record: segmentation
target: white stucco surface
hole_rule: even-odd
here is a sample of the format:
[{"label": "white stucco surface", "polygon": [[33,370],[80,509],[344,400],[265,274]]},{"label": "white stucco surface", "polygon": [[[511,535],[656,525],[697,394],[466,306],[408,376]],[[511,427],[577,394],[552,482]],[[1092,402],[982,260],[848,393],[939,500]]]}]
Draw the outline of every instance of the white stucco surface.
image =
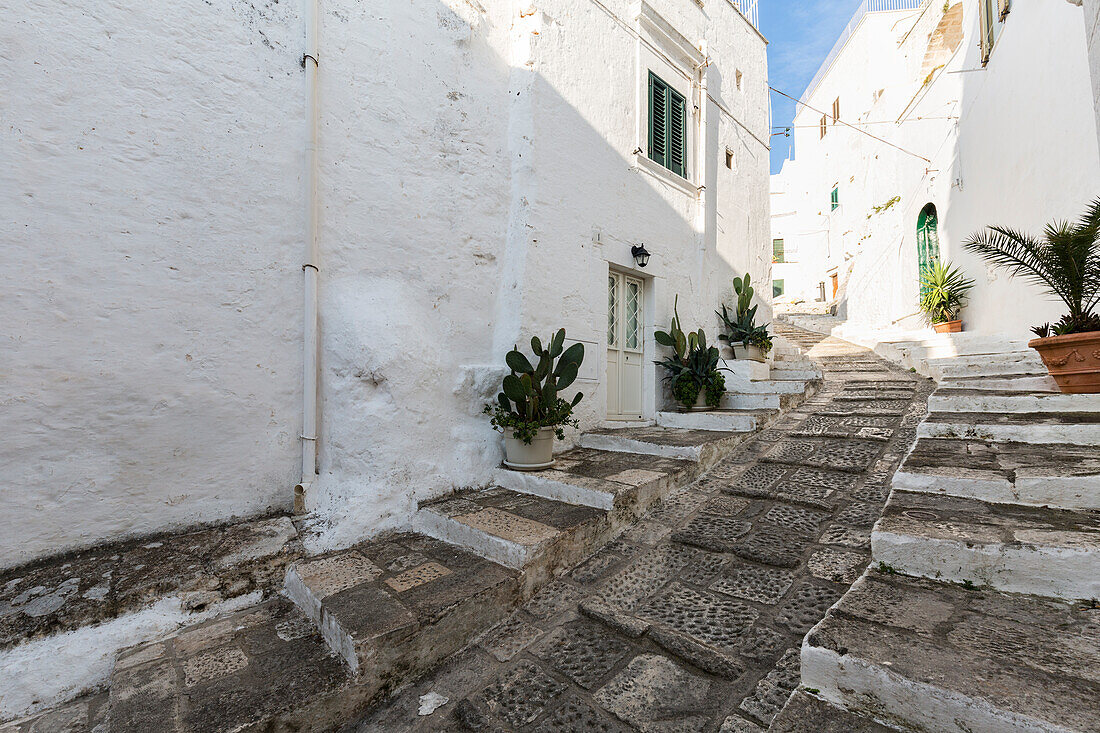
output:
[{"label": "white stucco surface", "polygon": [[0,460],[5,480],[5,508],[0,537],[0,567],[113,538],[289,507],[298,457],[301,329],[299,180],[302,118],[299,14],[296,4],[227,0],[169,5],[100,0],[89,2],[1,1],[0,97],[4,98],[0,174],[0,316],[4,320]]},{"label": "white stucco surface", "polygon": [[[999,31],[987,66],[980,61],[978,3],[949,3],[948,10],[961,13],[961,39],[953,50],[944,46],[944,5],[929,1],[918,11],[869,13],[807,101],[816,109],[829,110],[834,99],[841,98],[842,119],[897,146],[892,146],[831,122],[824,140],[816,127],[821,115],[807,108],[795,119],[795,156],[773,180],[773,237],[783,237],[798,254],[798,264],[781,266],[792,285],[811,301],[831,267],[842,283],[838,315],[848,318],[849,326],[918,328],[917,221],[921,211],[929,202],[937,207],[940,254],[977,281],[962,319],[968,331],[1026,339],[1030,326],[1059,318],[1064,306],[1021,279],[1012,280],[961,248],[968,237],[985,226],[998,224],[1037,234],[1053,219],[1076,219],[1100,192],[1100,164],[1082,8],[1062,0],[1014,3]],[[840,208],[831,211],[828,197],[835,183],[840,187]],[[881,210],[895,196],[899,201]]]},{"label": "white stucco surface", "polygon": [[[717,336],[715,311],[737,273],[768,282],[767,91],[765,41],[728,0],[707,3],[568,0],[420,0],[380,3],[321,2],[319,69],[320,420],[318,476],[305,498],[308,546],[315,549],[344,545],[406,522],[423,499],[490,482],[502,449],[480,408],[498,389],[506,350],[563,326],[589,349],[579,418],[589,428],[605,418],[607,274],[614,267],[645,280],[644,405],[647,418],[664,405],[652,330],[667,326],[676,294],[685,324]],[[304,37],[303,2],[221,0],[150,9],[115,0],[0,2],[8,21],[0,32],[0,89],[6,101],[0,193],[4,285],[0,311],[8,323],[0,459],[12,490],[7,516],[14,531],[0,532],[0,567],[109,539],[288,508],[300,475],[306,103],[301,62]],[[689,99],[689,174],[682,180],[645,159],[646,74],[652,68]],[[654,254],[648,268],[635,269],[629,248],[642,242]]]}]

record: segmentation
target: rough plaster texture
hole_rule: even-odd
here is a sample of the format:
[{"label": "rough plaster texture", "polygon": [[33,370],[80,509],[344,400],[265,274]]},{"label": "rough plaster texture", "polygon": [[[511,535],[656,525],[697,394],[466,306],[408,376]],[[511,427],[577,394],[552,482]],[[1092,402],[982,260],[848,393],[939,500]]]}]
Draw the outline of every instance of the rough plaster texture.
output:
[{"label": "rough plaster texture", "polygon": [[[571,339],[584,340],[592,377],[575,384],[587,396],[577,412],[584,429],[598,425],[605,413],[607,275],[610,266],[646,277],[645,414],[654,417],[660,397],[652,331],[669,320],[675,294],[683,320],[715,332],[714,310],[736,271],[767,280],[766,148],[721,110],[719,104],[762,140],[767,140],[765,41],[728,3],[714,3],[707,12],[685,3],[660,2],[652,12],[697,47],[705,44],[712,63],[705,75],[712,98],[693,120],[691,184],[707,186],[703,197],[637,161],[645,72],[652,67],[692,98],[692,87],[641,41],[638,3],[608,2],[610,14],[587,0],[474,4],[421,0],[405,5],[327,7],[322,33],[327,61],[322,78],[323,118],[323,425],[319,481],[307,503],[313,511],[311,547],[332,548],[406,521],[418,503],[456,488],[487,483],[501,456],[499,441],[479,409],[498,389],[504,352],[563,326]],[[634,270],[629,246],[644,242],[654,255],[646,271]],[[725,147],[736,152],[736,170],[724,168]],[[404,43],[394,44],[394,28],[404,29]]]},{"label": "rough plaster texture", "polygon": [[297,464],[300,417],[300,153],[302,134],[301,24],[296,4],[228,0],[170,5],[121,2],[0,1],[0,94],[4,99],[0,177],[0,314],[4,322],[1,464],[6,482],[5,530],[0,531],[0,567],[97,541],[289,507]]},{"label": "rough plaster texture", "polygon": [[[864,21],[808,101],[815,108],[826,111],[839,96],[844,121],[870,124],[868,130],[932,162],[907,154],[840,126],[831,126],[823,141],[816,126],[821,115],[805,108],[795,120],[795,156],[773,180],[773,237],[784,237],[797,263],[777,267],[777,276],[787,277],[788,292],[813,301],[829,267],[836,267],[842,286],[840,309],[852,325],[882,328],[896,323],[909,328],[919,326],[916,229],[919,213],[928,202],[937,206],[941,259],[951,260],[977,281],[963,318],[967,330],[1025,338],[1031,325],[1060,317],[1063,307],[1031,284],[1009,278],[962,249],[962,243],[983,225],[1000,224],[1035,233],[1052,219],[1076,219],[1100,189],[1100,164],[1082,8],[1061,0],[1013,3],[984,71],[978,55],[978,3],[962,3],[962,40],[941,68],[923,69],[928,54],[943,55],[935,32],[942,22],[943,4],[927,3],[923,12],[871,13]],[[831,212],[828,194],[839,183],[841,208]],[[885,211],[874,212],[897,195],[901,199]]]},{"label": "rough plaster texture", "polygon": [[1084,0],[1083,5],[1085,13],[1085,25],[1088,48],[1093,98],[1096,109],[1098,132],[1100,134],[1100,0]]},{"label": "rough plaster texture", "polygon": [[[441,0],[380,3],[322,2],[319,148],[321,383],[319,478],[307,496],[311,549],[340,546],[406,522],[420,500],[488,481],[502,449],[479,409],[498,389],[503,354],[512,344],[563,326],[588,345],[592,379],[579,381],[583,428],[603,420],[608,267],[633,269],[629,246],[644,242],[654,256],[646,271],[645,412],[652,419],[661,402],[652,330],[668,322],[676,293],[684,322],[717,333],[713,312],[737,273],[768,280],[766,42],[730,4],[660,0],[644,13],[688,46],[669,57],[688,71],[705,55],[708,99],[645,44],[640,3],[555,0],[540,2]],[[152,11],[113,1],[16,4],[0,0],[12,20],[0,33],[5,64],[0,74],[12,124],[4,125],[4,272],[3,314],[9,322],[2,462],[16,494],[9,515],[20,531],[2,533],[0,567],[100,540],[287,508],[299,477],[305,104],[300,58],[304,33],[301,2],[219,0]],[[644,80],[653,67],[692,99],[690,182],[657,173],[632,151],[644,142]]]}]

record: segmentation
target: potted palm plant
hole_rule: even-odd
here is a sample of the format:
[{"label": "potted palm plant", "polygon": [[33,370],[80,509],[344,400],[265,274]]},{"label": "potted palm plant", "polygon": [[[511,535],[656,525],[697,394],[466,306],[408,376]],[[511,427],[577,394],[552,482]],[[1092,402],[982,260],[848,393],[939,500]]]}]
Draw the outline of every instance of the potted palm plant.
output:
[{"label": "potted palm plant", "polygon": [[948,263],[936,261],[922,273],[920,308],[937,333],[954,333],[962,331],[961,311],[966,304],[968,294],[974,285],[974,280],[964,276],[959,269]]},{"label": "potted palm plant", "polygon": [[772,349],[772,340],[767,329],[767,324],[760,325],[754,324],[758,306],[750,306],[754,294],[749,272],[743,278],[735,277],[733,281],[734,291],[737,296],[737,302],[735,310],[735,317],[731,318],[725,304],[716,313],[722,320],[726,333],[719,334],[718,339],[728,343],[733,352],[733,357],[761,362],[765,362],[767,353]]},{"label": "potted palm plant", "polygon": [[1003,227],[989,227],[966,242],[965,247],[995,265],[1006,268],[1012,276],[1021,276],[1037,284],[1063,301],[1069,312],[1053,325],[1048,323],[1031,328],[1037,337],[1028,344],[1037,350],[1062,393],[1100,393],[1100,315],[1096,313],[1100,300],[1100,197],[1091,205],[1078,222],[1056,221],[1047,225],[1042,235],[1038,237]]},{"label": "potted palm plant", "polygon": [[677,309],[678,295],[674,304],[674,316],[668,331],[655,331],[655,340],[659,344],[673,349],[673,355],[655,363],[666,369],[666,379],[670,384],[674,398],[684,411],[713,409],[719,406],[725,390],[725,380],[718,367],[719,351],[717,347],[708,346],[703,328],[695,332],[685,333],[682,329]]},{"label": "potted palm plant", "polygon": [[555,437],[564,441],[564,426],[578,427],[579,423],[571,413],[584,396],[578,392],[571,401],[563,399],[558,395],[575,381],[584,356],[584,344],[578,343],[564,349],[565,329],[559,329],[550,340],[546,349],[537,337],[531,338],[531,347],[537,366],[515,347],[505,356],[510,372],[504,379],[497,401],[486,405],[483,412],[490,415],[493,427],[504,434],[506,458],[504,464],[513,469],[529,471],[546,469],[553,465],[553,442]]}]

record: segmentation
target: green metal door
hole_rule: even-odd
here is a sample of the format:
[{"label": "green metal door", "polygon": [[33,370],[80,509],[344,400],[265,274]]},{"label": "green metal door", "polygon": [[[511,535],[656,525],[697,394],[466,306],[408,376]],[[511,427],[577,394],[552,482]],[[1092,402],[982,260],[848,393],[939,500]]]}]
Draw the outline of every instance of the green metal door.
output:
[{"label": "green metal door", "polygon": [[[940,257],[937,223],[938,224],[936,208],[931,202],[919,213],[917,229],[918,270],[918,277],[922,280],[924,275]],[[920,290],[922,299],[925,294],[926,289],[922,283]]]}]

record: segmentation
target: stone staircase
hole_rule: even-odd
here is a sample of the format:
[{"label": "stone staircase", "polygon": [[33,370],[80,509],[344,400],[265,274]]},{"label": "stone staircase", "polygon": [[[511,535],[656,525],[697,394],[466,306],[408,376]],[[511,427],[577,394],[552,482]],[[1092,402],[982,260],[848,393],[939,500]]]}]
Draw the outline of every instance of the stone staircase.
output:
[{"label": "stone staircase", "polygon": [[558,455],[553,469],[531,474],[500,468],[489,487],[462,491],[422,504],[405,532],[384,536],[348,549],[295,562],[286,572],[284,597],[121,652],[110,680],[109,731],[325,730],[350,719],[372,702],[462,649],[551,580],[608,544],[657,502],[687,484],[731,452],[745,437],[769,424],[784,409],[815,393],[822,375],[793,344],[777,346],[776,374],[757,366],[739,366],[721,410],[709,413],[661,413],[654,425],[601,429],[580,435],[574,448]]},{"label": "stone staircase", "polygon": [[[891,497],[872,533],[872,567],[807,636],[802,647],[802,687],[773,725],[772,731],[897,729],[945,733],[985,731],[1100,731],[1100,562],[1100,395],[1059,395],[1036,357],[1004,344],[971,340],[967,352],[950,357],[943,352],[958,346],[940,338],[921,343],[892,344],[899,356],[935,375],[941,384],[929,399],[929,416],[918,428],[918,441],[894,478]],[[807,727],[803,716],[815,709],[823,722],[819,728]]]}]

